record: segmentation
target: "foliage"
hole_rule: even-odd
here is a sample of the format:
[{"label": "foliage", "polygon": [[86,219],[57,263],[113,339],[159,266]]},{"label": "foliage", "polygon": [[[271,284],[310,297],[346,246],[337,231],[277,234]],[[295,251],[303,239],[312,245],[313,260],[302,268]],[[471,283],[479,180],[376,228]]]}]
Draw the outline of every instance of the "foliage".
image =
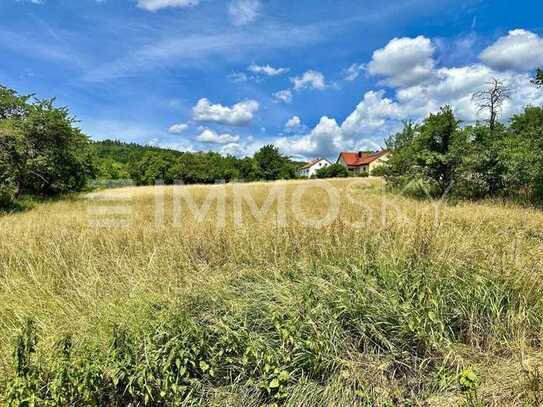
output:
[{"label": "foliage", "polygon": [[349,176],[348,171],[346,167],[338,163],[334,163],[326,167],[321,168],[317,170],[316,174],[317,178],[345,178]]},{"label": "foliage", "polygon": [[542,87],[543,87],[543,69],[539,68],[537,68],[536,73],[532,82],[535,86]]},{"label": "foliage", "polygon": [[438,113],[432,114],[419,126],[409,122],[405,123],[403,131],[393,136],[386,141],[387,146],[392,152],[392,156],[387,162],[383,171],[393,186],[404,188],[414,179],[418,179],[428,183],[431,191],[435,190],[437,195],[441,195],[447,192],[454,181],[456,172],[460,162],[461,149],[465,144],[465,137],[459,128],[459,124],[455,117],[451,108],[446,106]]},{"label": "foliage", "polygon": [[496,123],[492,130],[489,125],[478,124],[460,128],[450,108],[443,108],[440,113],[431,115],[422,124],[405,123],[404,129],[387,140],[387,148],[393,152],[383,169],[386,180],[393,187],[409,192],[417,191],[414,195],[442,195],[446,190],[456,196],[472,199],[478,199],[492,197],[521,197],[530,201],[543,199],[543,107],[527,107],[524,112],[513,117],[508,125]]},{"label": "foliage", "polygon": [[499,157],[505,167],[504,172],[505,192],[509,194],[520,194],[534,197],[539,200],[543,200],[543,107],[527,107],[523,113],[513,117],[510,127],[500,145]]},{"label": "foliage", "polygon": [[370,175],[373,176],[377,177],[381,177],[386,175],[386,167],[383,166],[383,165],[379,165],[374,168],[371,171]]},{"label": "foliage", "polygon": [[8,208],[13,204],[18,191],[18,183],[21,176],[21,167],[23,159],[24,150],[24,140],[20,132],[7,122],[0,123],[0,208]]},{"label": "foliage", "polygon": [[479,400],[477,393],[480,385],[480,381],[478,376],[471,370],[467,369],[462,371],[459,377],[459,382],[460,388],[466,399],[466,407],[483,407],[484,403]]},{"label": "foliage", "polygon": [[18,95],[16,91],[0,85],[0,121],[8,119],[20,119],[26,116],[28,112],[29,105],[28,100],[33,96],[29,95],[24,96],[22,95]]},{"label": "foliage", "polygon": [[124,143],[117,141],[108,140],[93,143],[94,152],[98,158],[98,177],[113,180],[130,178],[138,185],[153,185],[158,179],[169,185],[179,180],[186,184],[210,184],[219,181],[229,182],[234,180],[251,181],[266,179],[289,179],[294,177],[296,164],[280,154],[275,146],[265,146],[252,157],[238,158],[231,156],[223,156],[214,152],[200,152],[194,153],[163,149],[155,147]]},{"label": "foliage", "polygon": [[93,157],[89,147],[89,139],[75,127],[75,122],[66,108],[54,107],[54,100],[36,100],[30,104],[28,96],[20,96],[14,91],[0,86],[0,158],[0,207],[8,207],[19,194],[33,194],[43,196],[51,196],[83,189],[89,178],[93,177],[95,172]]},{"label": "foliage", "polygon": [[255,153],[254,157],[259,173],[264,180],[291,179],[295,177],[295,166],[289,162],[288,158],[283,156],[280,152],[278,148],[273,145],[265,145],[260,150]]}]

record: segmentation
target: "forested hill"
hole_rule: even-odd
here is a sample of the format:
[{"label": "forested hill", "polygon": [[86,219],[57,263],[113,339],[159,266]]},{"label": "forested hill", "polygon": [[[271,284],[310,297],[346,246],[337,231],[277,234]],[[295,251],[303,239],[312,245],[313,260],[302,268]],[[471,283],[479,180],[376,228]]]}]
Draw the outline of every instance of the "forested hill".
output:
[{"label": "forested hill", "polygon": [[165,149],[158,147],[147,145],[142,145],[135,143],[125,143],[118,140],[105,140],[101,141],[92,141],[97,157],[100,159],[111,159],[119,163],[128,164],[131,159],[140,158],[147,152],[162,154],[170,154],[176,156],[180,156],[184,153],[176,150]]},{"label": "forested hill", "polygon": [[97,178],[110,180],[125,179],[132,179],[137,185],[152,185],[158,179],[170,184],[177,180],[181,180],[186,183],[213,183],[219,180],[229,181],[234,179],[247,181],[262,180],[289,179],[295,177],[295,170],[301,164],[291,160],[280,154],[277,148],[271,145],[262,147],[253,157],[238,158],[231,156],[223,156],[215,152],[183,152],[150,146],[144,146],[133,143],[125,143],[115,140],[91,142],[95,152],[97,171]]}]

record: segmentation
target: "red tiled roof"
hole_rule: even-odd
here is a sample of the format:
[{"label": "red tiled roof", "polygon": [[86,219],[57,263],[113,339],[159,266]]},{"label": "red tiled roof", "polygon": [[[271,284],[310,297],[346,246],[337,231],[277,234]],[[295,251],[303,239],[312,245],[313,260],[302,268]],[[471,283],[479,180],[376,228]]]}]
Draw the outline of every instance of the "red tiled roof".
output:
[{"label": "red tiled roof", "polygon": [[344,159],[343,160],[349,167],[354,166],[352,167],[367,165],[389,152],[386,150],[382,150],[377,152],[341,152],[339,157]]}]

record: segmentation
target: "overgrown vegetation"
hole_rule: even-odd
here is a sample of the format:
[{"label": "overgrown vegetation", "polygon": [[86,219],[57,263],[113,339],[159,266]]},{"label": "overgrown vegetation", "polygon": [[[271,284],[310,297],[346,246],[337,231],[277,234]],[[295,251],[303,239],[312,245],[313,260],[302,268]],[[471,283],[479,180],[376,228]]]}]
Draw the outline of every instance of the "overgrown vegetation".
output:
[{"label": "overgrown vegetation", "polygon": [[488,112],[488,122],[462,127],[455,117],[451,107],[443,107],[439,113],[432,114],[420,124],[406,123],[403,130],[386,141],[387,146],[392,152],[392,156],[383,170],[386,179],[392,186],[410,192],[427,196],[440,196],[447,194],[470,199],[480,199],[494,197],[518,198],[531,202],[543,200],[543,107],[526,107],[523,113],[514,116],[508,124],[500,124],[497,120],[501,105],[507,98],[508,92],[499,81],[493,81],[488,88],[475,95],[477,100],[481,103],[481,111]]},{"label": "overgrown vegetation", "polygon": [[[277,204],[256,219],[245,203],[241,227],[231,219],[239,186],[225,185],[227,224],[218,229],[215,203],[203,219],[186,209],[180,224],[174,223],[171,187],[165,187],[165,224],[155,227],[155,187],[103,191],[104,199],[61,201],[27,212],[0,218],[1,330],[0,392],[7,404],[64,405],[336,405],[407,405],[425,401],[430,405],[446,405],[458,400],[471,403],[493,399],[504,405],[518,405],[540,396],[537,375],[525,373],[525,364],[539,359],[543,318],[541,292],[543,214],[535,210],[499,205],[465,203],[441,208],[437,216],[434,202],[413,201],[382,191],[378,179],[347,179],[330,181],[340,197],[340,213],[334,222],[317,231],[298,222],[292,207],[297,186],[315,185],[304,181],[275,184],[245,184],[260,208],[273,188],[284,186],[289,224],[277,225]],[[88,209],[113,203],[130,194],[131,221],[127,227],[96,228],[90,221]],[[302,209],[308,218],[322,218],[328,209],[327,191],[310,188],[303,196]],[[186,187],[200,208],[215,187]]]},{"label": "overgrown vegetation", "polygon": [[[349,178],[326,181],[266,183],[182,187],[192,198],[179,216],[172,216],[178,205],[172,187],[123,188],[41,205],[32,211],[0,217],[0,330],[0,403],[17,406],[125,406],[164,405],[323,406],[466,405],[539,405],[543,399],[542,381],[543,272],[543,215],[539,210],[502,203],[460,201],[448,207],[441,200],[415,200],[387,191],[378,179]],[[213,183],[216,179],[273,180],[293,177],[295,165],[273,146],[265,146],[251,158],[223,157],[214,153],[185,153],[113,142],[89,143],[65,110],[0,87],[0,205],[10,207],[21,194],[51,196],[82,189],[89,177],[132,178],[140,185],[151,185],[159,178],[169,185],[179,178],[187,183]],[[420,123],[409,123],[386,142],[393,155],[380,171],[394,188],[427,196],[453,195],[472,199],[521,197],[531,201],[543,198],[543,108],[528,107],[507,124],[498,123],[499,103],[507,94],[496,81],[488,91],[478,94],[490,118],[484,123],[463,128],[449,106]],[[310,227],[299,218],[322,219],[334,206],[329,200],[338,197],[338,214],[318,230]],[[346,169],[335,164],[319,172],[318,177],[344,177]],[[288,222],[280,223],[283,196]],[[218,191],[224,191],[224,206],[215,201]],[[166,204],[157,211],[157,193]]]},{"label": "overgrown vegetation", "polygon": [[349,173],[346,167],[337,163],[335,163],[328,166],[319,169],[316,173],[317,178],[344,178],[349,176]]}]

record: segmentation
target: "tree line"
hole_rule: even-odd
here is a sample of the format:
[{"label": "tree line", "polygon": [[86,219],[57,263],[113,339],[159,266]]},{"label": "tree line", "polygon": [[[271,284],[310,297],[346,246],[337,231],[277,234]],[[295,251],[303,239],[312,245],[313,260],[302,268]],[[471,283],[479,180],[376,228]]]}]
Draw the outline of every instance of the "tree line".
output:
[{"label": "tree line", "polygon": [[[181,179],[186,184],[239,180],[245,181],[291,179],[296,177],[296,170],[301,164],[281,154],[276,146],[265,145],[251,157],[239,158],[211,152],[183,152],[111,140],[92,142],[77,126],[77,122],[66,107],[56,107],[54,99],[39,100],[32,95],[19,95],[16,91],[0,85],[0,209],[10,208],[23,196],[51,196],[83,190],[91,179],[130,179],[138,185],[151,185],[160,179],[167,185]],[[387,164],[374,171],[373,175],[383,175],[391,186],[411,193],[438,196],[449,194],[470,199],[493,197],[519,197],[543,202],[543,107],[530,106],[503,125],[499,120],[502,105],[510,96],[510,90],[497,79],[489,81],[488,87],[473,95],[473,100],[487,117],[486,121],[466,126],[456,118],[452,107],[446,106],[436,113],[431,114],[421,123],[405,122],[403,130],[385,140],[386,148],[392,152]],[[336,164],[318,171],[317,178],[348,177],[348,170]],[[543,70],[537,69],[532,86],[543,87]]]},{"label": "tree line", "polygon": [[[470,199],[477,199],[498,197],[517,198],[532,201],[543,201],[543,107],[527,106],[522,113],[513,116],[509,122],[504,124],[498,121],[503,103],[510,97],[510,90],[497,79],[492,79],[486,88],[473,95],[473,100],[488,119],[473,125],[465,126],[455,117],[452,107],[446,106],[436,113],[431,114],[421,123],[406,122],[402,131],[386,139],[386,146],[392,153],[386,165],[378,170],[391,186],[412,194],[436,196],[450,195]],[[538,69],[532,85],[543,87],[543,71]]]},{"label": "tree line", "polygon": [[130,179],[138,185],[152,185],[158,179],[169,185],[179,179],[186,183],[213,183],[219,180],[229,181],[240,180],[248,181],[286,179],[296,178],[296,169],[300,164],[281,154],[274,145],[265,145],[251,157],[241,158],[210,152],[191,153],[115,141],[92,142],[77,126],[77,122],[66,107],[56,107],[54,99],[39,100],[32,95],[20,95],[14,90],[0,85],[0,210],[15,208],[22,196],[49,197],[84,190],[91,180],[102,179],[113,180]]},{"label": "tree line", "polygon": [[98,166],[98,177],[111,180],[120,179],[130,179],[138,185],[153,185],[158,179],[168,185],[178,181],[182,181],[187,184],[210,184],[219,181],[229,182],[234,180],[245,181],[291,179],[296,177],[296,170],[300,164],[281,154],[277,147],[270,145],[266,145],[256,152],[253,157],[238,158],[230,155],[224,156],[215,152],[184,152],[134,144],[129,144],[118,141],[107,140],[93,143],[97,158]]}]

